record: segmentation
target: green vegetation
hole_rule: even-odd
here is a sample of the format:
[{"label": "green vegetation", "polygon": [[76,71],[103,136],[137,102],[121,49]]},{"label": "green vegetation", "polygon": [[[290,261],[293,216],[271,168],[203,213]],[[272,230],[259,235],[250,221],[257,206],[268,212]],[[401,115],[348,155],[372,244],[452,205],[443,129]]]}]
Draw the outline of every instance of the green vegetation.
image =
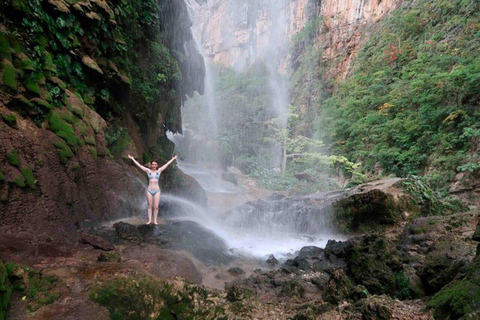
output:
[{"label": "green vegetation", "polygon": [[57,285],[57,279],[52,276],[46,276],[32,268],[12,263],[7,263],[6,268],[9,280],[12,284],[14,290],[22,292],[25,296],[27,303],[27,307],[29,311],[33,312],[46,305],[53,303],[59,296]]},{"label": "green vegetation", "polygon": [[9,304],[10,299],[13,289],[9,280],[7,270],[4,264],[0,260],[0,319],[3,319],[2,320],[6,318],[6,314]]},{"label": "green vegetation", "polygon": [[474,319],[478,314],[478,310],[480,310],[480,257],[477,256],[474,262],[465,267],[460,276],[455,279],[444,287],[437,293],[433,297],[428,304],[429,307],[434,309],[434,313],[435,319]]},{"label": "green vegetation", "polygon": [[18,88],[17,78],[17,74],[15,69],[11,63],[10,61],[4,61],[3,64],[3,73],[2,80],[5,85],[11,89],[16,92]]},{"label": "green vegetation", "polygon": [[28,166],[26,167],[21,169],[21,172],[24,178],[26,183],[31,189],[35,189],[36,187],[36,181],[34,177],[33,172],[30,166]]},{"label": "green vegetation", "polygon": [[216,318],[221,310],[211,310],[211,308],[205,307],[201,309],[198,304],[206,300],[208,294],[206,290],[199,287],[191,287],[187,286],[182,289],[174,289],[173,285],[163,281],[156,280],[150,277],[142,277],[140,278],[122,278],[93,288],[90,295],[91,299],[105,307],[109,311],[111,319],[130,319],[134,320],[147,319],[199,319]]},{"label": "green vegetation", "polygon": [[100,262],[120,262],[121,260],[121,256],[115,251],[111,251],[109,252],[102,252],[98,257],[97,261]]},{"label": "green vegetation", "polygon": [[12,149],[8,155],[7,154],[8,163],[14,166],[18,167],[20,164],[18,152],[16,149]]},{"label": "green vegetation", "polygon": [[16,128],[17,126],[17,119],[14,115],[10,114],[11,115],[3,116],[2,114],[2,118],[4,122],[8,125],[13,128]]},{"label": "green vegetation", "polygon": [[68,161],[68,159],[72,158],[74,155],[72,151],[68,145],[64,142],[62,141],[58,141],[53,143],[56,148],[62,164],[66,164]]},{"label": "green vegetation", "polygon": [[[317,119],[312,125],[314,136],[326,142],[333,152],[362,163],[362,170],[367,173],[377,173],[379,164],[384,174],[392,173],[399,176],[427,174],[429,181],[447,190],[448,184],[459,171],[478,172],[479,155],[470,152],[472,145],[480,137],[479,118],[480,59],[477,53],[479,49],[480,17],[478,13],[478,3],[472,0],[434,1],[421,0],[403,5],[372,30],[366,43],[361,49],[354,63],[352,76],[335,88],[329,98],[324,101],[312,101],[311,106]],[[319,53],[306,51],[303,57],[304,62],[312,59]],[[319,87],[330,88],[328,81],[320,79]],[[294,96],[303,96],[296,89]],[[321,60],[315,64],[321,66]],[[299,90],[306,86],[297,86]]]}]

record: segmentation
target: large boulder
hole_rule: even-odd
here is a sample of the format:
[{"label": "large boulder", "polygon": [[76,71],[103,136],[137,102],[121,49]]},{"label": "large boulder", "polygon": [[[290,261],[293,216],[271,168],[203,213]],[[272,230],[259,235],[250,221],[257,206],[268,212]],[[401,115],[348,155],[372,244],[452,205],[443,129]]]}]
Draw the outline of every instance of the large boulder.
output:
[{"label": "large boulder", "polygon": [[412,197],[402,190],[401,179],[386,179],[361,185],[355,188],[342,191],[326,192],[303,196],[285,197],[276,195],[265,199],[249,202],[226,213],[223,217],[226,223],[233,227],[248,230],[252,232],[264,232],[265,223],[279,232],[316,235],[334,232],[338,232],[382,230],[402,220],[403,218],[419,212],[419,208]]}]

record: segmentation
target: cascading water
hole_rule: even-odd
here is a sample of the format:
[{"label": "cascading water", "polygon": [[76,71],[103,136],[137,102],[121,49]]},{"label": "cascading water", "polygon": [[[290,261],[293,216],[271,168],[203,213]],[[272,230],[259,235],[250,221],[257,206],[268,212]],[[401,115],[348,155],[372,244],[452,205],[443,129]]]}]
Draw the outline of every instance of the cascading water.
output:
[{"label": "cascading water", "polygon": [[[183,159],[179,164],[179,168],[187,174],[195,178],[207,192],[210,205],[208,209],[201,208],[185,200],[170,196],[163,196],[162,201],[165,206],[174,206],[176,210],[167,210],[175,213],[174,219],[183,219],[195,221],[222,237],[233,251],[262,258],[272,253],[279,257],[292,253],[307,245],[324,246],[327,240],[334,237],[325,218],[325,212],[277,199],[266,199],[259,205],[246,205],[232,209],[232,202],[237,206],[253,199],[242,188],[222,179],[222,170],[219,159],[218,118],[219,105],[215,95],[215,73],[209,53],[205,50],[194,13],[203,4],[194,0],[186,0],[194,23],[192,31],[197,48],[204,58],[206,70],[204,95],[198,98],[209,116],[201,115],[184,120],[184,136],[169,135]],[[257,60],[264,61],[268,74],[268,82],[272,97],[269,108],[266,112],[269,118],[277,118],[281,129],[285,129],[287,122],[287,109],[289,104],[288,85],[286,79],[288,48],[287,26],[289,22],[288,13],[289,3],[295,0],[269,0],[264,2],[257,0],[250,0],[245,2],[222,0],[202,2],[206,6],[210,5],[215,6],[225,1],[232,12],[239,13],[232,17],[234,25],[248,24],[260,17],[269,17],[266,43],[249,41],[249,57],[240,57],[231,65],[238,73]],[[270,168],[284,169],[282,145],[278,143],[271,148]],[[226,38],[233,39],[236,35],[226,26],[221,31]],[[233,41],[226,41],[227,44],[235,45]]]}]

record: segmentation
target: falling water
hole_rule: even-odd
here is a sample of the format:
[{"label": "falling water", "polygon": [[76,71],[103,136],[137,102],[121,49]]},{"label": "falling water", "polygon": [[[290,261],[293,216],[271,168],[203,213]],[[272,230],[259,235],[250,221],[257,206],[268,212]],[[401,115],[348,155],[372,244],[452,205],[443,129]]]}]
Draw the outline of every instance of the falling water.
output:
[{"label": "falling water", "polygon": [[[187,174],[195,178],[206,191],[208,196],[210,205],[208,209],[201,208],[187,200],[167,195],[162,195],[163,208],[171,208],[165,211],[176,213],[168,219],[185,219],[197,222],[222,238],[233,251],[262,258],[272,253],[279,257],[292,253],[306,245],[324,246],[327,240],[335,236],[328,232],[329,228],[323,213],[315,209],[301,208],[295,204],[279,201],[263,200],[265,205],[261,208],[244,206],[240,209],[233,209],[224,201],[218,201],[237,197],[234,201],[238,205],[251,200],[242,188],[222,179],[222,170],[220,166],[218,145],[218,104],[215,98],[215,75],[212,62],[201,41],[201,35],[192,30],[197,48],[204,58],[206,71],[205,84],[205,92],[202,98],[208,112],[208,125],[196,126],[198,130],[191,130],[188,123],[184,121],[184,136],[169,134],[169,138],[176,144],[176,148],[181,152],[184,161],[179,161],[179,168]],[[269,87],[273,96],[270,108],[267,113],[270,118],[278,118],[281,128],[285,130],[287,123],[287,111],[289,103],[288,86],[285,75],[289,41],[287,35],[288,7],[291,0],[267,0],[263,2],[259,0],[244,1],[226,0],[231,11],[239,14],[232,17],[233,24],[253,23],[260,16],[269,18],[267,43],[258,43],[252,38],[249,43],[248,57],[239,57],[231,66],[239,72],[257,60],[263,60],[268,70]],[[282,146],[278,144],[272,147],[270,168],[280,168],[282,164]],[[226,38],[227,45],[234,45],[232,40],[234,36],[227,23],[221,31]],[[194,0],[186,0],[192,20],[196,23],[192,7],[202,6]],[[219,0],[202,3],[206,6],[220,4]],[[258,15],[251,18],[250,14]]]}]

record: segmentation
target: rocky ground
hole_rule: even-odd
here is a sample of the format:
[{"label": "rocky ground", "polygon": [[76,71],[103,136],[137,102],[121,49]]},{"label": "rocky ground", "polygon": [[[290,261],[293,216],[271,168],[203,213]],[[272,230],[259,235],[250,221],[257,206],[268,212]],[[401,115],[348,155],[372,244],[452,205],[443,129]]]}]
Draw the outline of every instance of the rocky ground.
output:
[{"label": "rocky ground", "polygon": [[[329,241],[325,248],[304,247],[288,260],[279,262],[272,256],[264,261],[249,260],[233,256],[221,239],[194,222],[167,220],[160,226],[135,225],[122,222],[106,227],[88,220],[77,224],[76,243],[45,235],[34,236],[26,232],[3,233],[0,237],[0,292],[4,298],[12,291],[8,319],[282,319],[478,319],[480,306],[480,259],[477,247],[480,240],[480,227],[477,210],[473,208],[459,212],[446,211],[439,215],[428,215],[414,206],[415,200],[401,188],[400,181],[387,180],[358,187],[343,194],[331,193],[327,201],[320,201],[319,196],[286,198],[278,196],[267,201],[294,202],[300,211],[306,208],[342,207],[349,218],[339,224],[353,229],[352,237],[345,241]],[[376,221],[367,232],[361,218],[367,216]],[[388,212],[394,220],[386,220],[380,212]],[[247,207],[260,206],[261,202],[250,203]],[[397,208],[394,212],[380,208]],[[364,208],[355,211],[346,208]]]}]

